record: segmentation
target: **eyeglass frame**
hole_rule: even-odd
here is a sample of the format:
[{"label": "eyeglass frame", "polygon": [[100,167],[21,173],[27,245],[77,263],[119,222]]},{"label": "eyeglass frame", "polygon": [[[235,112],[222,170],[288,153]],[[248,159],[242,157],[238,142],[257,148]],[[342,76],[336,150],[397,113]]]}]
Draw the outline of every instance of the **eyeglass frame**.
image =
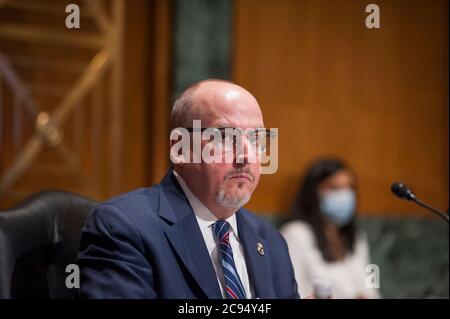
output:
[{"label": "eyeglass frame", "polygon": [[[208,130],[216,130],[220,131],[223,141],[226,134],[227,130],[234,130],[232,131],[238,130],[239,134],[244,134],[250,142],[253,146],[254,145],[249,137],[249,134],[251,131],[256,132],[264,131],[266,132],[266,136],[265,137],[269,139],[273,138],[278,134],[270,130],[269,130],[265,128],[248,128],[244,130],[244,129],[232,127],[212,127],[202,128],[196,127],[198,128],[187,127],[186,130],[191,133],[197,132],[202,133]],[[233,142],[233,146],[232,150],[226,152],[230,152],[233,150],[235,145],[237,144],[236,139],[234,139]],[[265,152],[267,148],[265,146],[264,150],[258,150],[261,152]],[[236,136],[233,132],[232,137],[236,137]]]}]

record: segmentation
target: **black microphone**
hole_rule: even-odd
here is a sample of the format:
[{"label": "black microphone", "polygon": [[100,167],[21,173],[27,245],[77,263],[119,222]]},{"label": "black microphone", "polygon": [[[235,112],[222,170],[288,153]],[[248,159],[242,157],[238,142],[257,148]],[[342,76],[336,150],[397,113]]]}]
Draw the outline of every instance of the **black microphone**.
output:
[{"label": "black microphone", "polygon": [[418,199],[414,193],[409,187],[402,183],[394,183],[391,185],[391,189],[392,193],[398,197],[403,200],[412,201],[421,206],[429,210],[438,215],[448,222],[449,222],[449,218],[448,214],[446,214],[432,207]]}]

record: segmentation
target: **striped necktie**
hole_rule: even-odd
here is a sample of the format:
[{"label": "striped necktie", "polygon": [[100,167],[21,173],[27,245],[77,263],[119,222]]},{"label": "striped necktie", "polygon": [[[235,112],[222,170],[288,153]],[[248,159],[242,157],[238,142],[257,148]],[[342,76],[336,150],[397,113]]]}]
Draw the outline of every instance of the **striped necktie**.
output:
[{"label": "striped necktie", "polygon": [[233,255],[232,249],[229,241],[230,229],[230,225],[227,221],[219,220],[214,225],[214,232],[218,241],[219,245],[220,254],[224,277],[225,283],[225,288],[227,299],[246,299],[245,289],[244,288],[237,272],[234,260]]}]

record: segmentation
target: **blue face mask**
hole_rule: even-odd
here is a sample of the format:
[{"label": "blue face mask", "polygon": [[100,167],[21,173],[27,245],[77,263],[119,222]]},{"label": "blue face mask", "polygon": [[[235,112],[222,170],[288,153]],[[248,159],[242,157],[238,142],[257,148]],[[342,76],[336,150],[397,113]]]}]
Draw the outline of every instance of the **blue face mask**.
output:
[{"label": "blue face mask", "polygon": [[348,224],[354,215],[354,212],[356,204],[356,199],[355,192],[349,188],[344,189],[325,192],[320,198],[320,208],[323,214],[334,223],[341,226]]}]

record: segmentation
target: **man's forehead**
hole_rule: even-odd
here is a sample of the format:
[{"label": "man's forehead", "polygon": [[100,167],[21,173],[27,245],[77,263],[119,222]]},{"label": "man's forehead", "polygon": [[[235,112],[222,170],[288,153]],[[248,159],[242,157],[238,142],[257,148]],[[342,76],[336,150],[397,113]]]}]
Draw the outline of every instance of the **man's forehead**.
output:
[{"label": "man's forehead", "polygon": [[[227,127],[234,128],[248,129],[249,128],[263,128],[264,126],[263,122],[261,121],[252,121],[254,122],[249,121],[245,122],[229,121],[218,120],[211,123],[206,123],[204,124],[208,127],[227,128]],[[203,127],[203,122],[202,125]]]},{"label": "man's forehead", "polygon": [[243,108],[237,108],[224,110],[219,108],[211,109],[206,112],[202,112],[201,117],[202,122],[202,126],[207,127],[232,127],[245,129],[248,128],[253,128],[264,127],[262,115],[259,109],[247,110]]},{"label": "man's forehead", "polygon": [[197,89],[193,98],[192,110],[198,119],[202,121],[202,127],[229,127],[250,128],[263,127],[263,121],[261,111],[257,101],[250,92],[236,85],[228,83],[210,83],[202,85]]}]

